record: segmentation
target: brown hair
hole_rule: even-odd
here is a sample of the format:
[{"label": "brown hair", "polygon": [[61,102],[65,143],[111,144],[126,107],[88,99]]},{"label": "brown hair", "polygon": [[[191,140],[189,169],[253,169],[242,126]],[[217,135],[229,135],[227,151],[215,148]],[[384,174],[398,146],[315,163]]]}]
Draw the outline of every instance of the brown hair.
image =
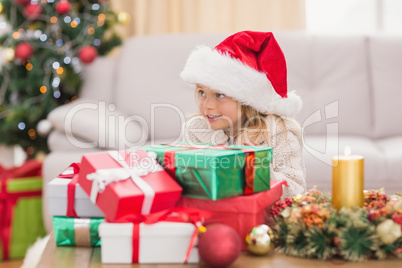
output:
[{"label": "brown hair", "polygon": [[[269,146],[270,130],[270,124],[282,124],[285,130],[286,126],[282,118],[276,115],[272,114],[267,114],[257,111],[254,107],[242,105],[241,107],[242,121],[242,127],[237,135],[236,135],[234,143],[239,145],[244,144],[260,145],[264,143]],[[277,128],[271,125],[271,129],[275,129]]]},{"label": "brown hair", "polygon": [[249,144],[249,143],[257,145],[262,143],[265,141],[268,145],[269,139],[269,126],[267,120],[266,120],[268,115],[260,112],[250,106],[241,105],[241,128],[237,135],[234,138],[234,143],[237,144]]}]

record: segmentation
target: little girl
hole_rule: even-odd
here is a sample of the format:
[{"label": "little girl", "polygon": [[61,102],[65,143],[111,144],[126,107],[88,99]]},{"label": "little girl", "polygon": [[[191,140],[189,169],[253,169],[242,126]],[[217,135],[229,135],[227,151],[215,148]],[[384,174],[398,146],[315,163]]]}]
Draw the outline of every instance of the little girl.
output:
[{"label": "little girl", "polygon": [[184,141],[189,142],[220,144],[239,144],[269,146],[273,148],[273,160],[271,174],[271,179],[281,181],[286,180],[289,187],[285,188],[283,197],[292,197],[297,194],[303,193],[306,189],[304,162],[302,156],[301,126],[293,119],[300,110],[302,105],[301,99],[293,92],[287,93],[287,73],[285,56],[271,32],[261,32],[243,31],[235,34],[227,38],[213,49],[206,46],[199,46],[191,53],[181,74],[182,79],[188,83],[194,85],[199,107],[199,115],[191,118],[184,126]]}]

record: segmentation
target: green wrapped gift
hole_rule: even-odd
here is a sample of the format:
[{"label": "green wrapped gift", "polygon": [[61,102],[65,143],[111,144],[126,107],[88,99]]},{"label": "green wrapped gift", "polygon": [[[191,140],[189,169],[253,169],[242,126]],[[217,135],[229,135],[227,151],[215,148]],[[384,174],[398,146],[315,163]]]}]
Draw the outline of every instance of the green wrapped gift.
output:
[{"label": "green wrapped gift", "polygon": [[[0,260],[15,259],[24,257],[27,249],[34,244],[38,237],[42,237],[46,235],[43,222],[42,211],[42,177],[32,177],[33,174],[40,174],[41,163],[32,160],[26,162],[20,167],[16,167],[9,169],[0,168]],[[31,176],[23,177],[29,174]]]},{"label": "green wrapped gift", "polygon": [[98,234],[98,225],[104,221],[104,218],[72,218],[68,217],[54,216],[53,219],[53,229],[57,246],[83,246],[83,247],[100,246],[101,244],[100,238]]},{"label": "green wrapped gift", "polygon": [[[142,147],[142,149],[156,153],[158,161],[177,181],[183,188],[183,195],[185,196],[215,200],[223,198],[236,196],[264,191],[270,189],[270,164],[272,161],[272,148],[266,147],[244,146],[232,145],[228,146],[218,145],[214,146],[206,144],[175,144],[173,145],[155,145]],[[136,161],[134,156],[132,161]]]}]

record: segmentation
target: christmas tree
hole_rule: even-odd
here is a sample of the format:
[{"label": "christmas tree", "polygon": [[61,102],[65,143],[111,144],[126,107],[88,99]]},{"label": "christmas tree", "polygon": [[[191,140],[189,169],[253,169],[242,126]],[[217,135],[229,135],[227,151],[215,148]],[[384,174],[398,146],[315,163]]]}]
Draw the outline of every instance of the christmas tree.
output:
[{"label": "christmas tree", "polygon": [[47,138],[40,135],[37,130],[38,123],[47,116],[50,111],[58,106],[72,101],[77,98],[82,82],[81,72],[84,64],[89,64],[99,55],[105,55],[115,47],[121,44],[121,40],[114,30],[114,26],[119,22],[119,16],[111,10],[110,3],[106,0],[14,0],[0,0],[0,13],[7,21],[0,24],[5,33],[0,38],[0,44],[3,48],[5,62],[1,65],[0,78],[0,144],[13,145],[19,144],[31,157],[40,151],[47,152]]}]

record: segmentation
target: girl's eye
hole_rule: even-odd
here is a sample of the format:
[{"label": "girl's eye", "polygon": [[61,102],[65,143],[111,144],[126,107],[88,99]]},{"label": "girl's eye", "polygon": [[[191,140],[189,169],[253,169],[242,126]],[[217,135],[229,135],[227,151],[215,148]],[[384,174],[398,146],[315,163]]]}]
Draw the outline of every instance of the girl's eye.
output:
[{"label": "girl's eye", "polygon": [[204,95],[205,97],[205,92],[203,90],[199,90],[198,92],[199,96],[203,97]]},{"label": "girl's eye", "polygon": [[225,97],[225,95],[220,93],[217,93],[216,96],[218,99],[221,99]]}]

